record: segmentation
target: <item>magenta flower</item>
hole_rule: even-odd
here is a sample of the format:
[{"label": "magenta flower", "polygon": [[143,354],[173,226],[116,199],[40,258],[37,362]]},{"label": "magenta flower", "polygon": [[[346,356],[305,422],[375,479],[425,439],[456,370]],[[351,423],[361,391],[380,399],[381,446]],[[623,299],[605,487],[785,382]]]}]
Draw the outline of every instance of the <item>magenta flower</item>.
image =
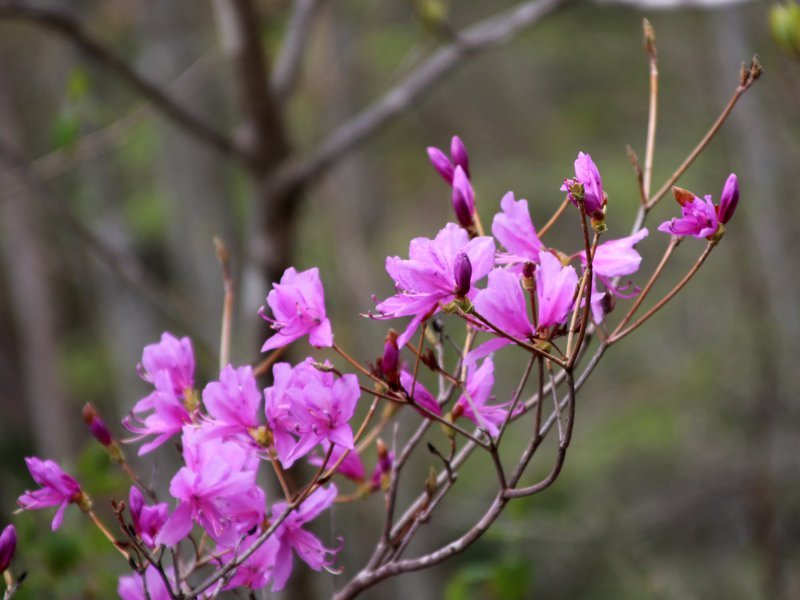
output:
[{"label": "magenta flower", "polygon": [[55,462],[34,457],[24,458],[33,480],[42,487],[33,491],[27,491],[18,498],[18,505],[24,510],[35,510],[55,506],[59,507],[54,516],[51,526],[53,531],[57,530],[61,525],[66,507],[71,503],[83,503],[85,497],[78,482],[59,467]]},{"label": "magenta flower", "polygon": [[111,446],[113,440],[110,431],[98,413],[94,406],[90,403],[86,403],[83,407],[82,414],[84,421],[88,427],[90,434],[105,447]]},{"label": "magenta flower", "polygon": [[[131,414],[122,420],[123,427],[138,435],[126,441],[130,442],[137,441],[149,436],[156,436],[151,441],[143,445],[139,450],[138,454],[143,455],[153,450],[166,442],[174,435],[180,432],[183,426],[191,421],[191,416],[184,403],[183,397],[175,394],[173,382],[167,370],[162,370],[155,375],[155,391],[137,403],[134,407]],[[148,411],[152,411],[149,415],[144,415]]]},{"label": "magenta flower", "polygon": [[[263,589],[272,578],[277,553],[280,545],[274,536],[269,538],[255,550],[251,556],[236,568],[233,576],[224,589],[229,590],[244,587],[254,590]],[[230,548],[219,553],[220,564],[232,560],[237,553],[241,554],[249,549],[258,538],[262,532],[257,530],[253,535],[248,536],[238,545],[238,549]]]},{"label": "magenta flower", "polygon": [[173,596],[158,571],[153,565],[149,565],[146,570],[143,576],[137,573],[120,577],[117,590],[119,597],[123,600],[170,600]]},{"label": "magenta flower", "polygon": [[719,227],[717,212],[710,195],[706,195],[704,201],[695,196],[690,202],[683,204],[681,208],[682,214],[681,218],[674,218],[659,225],[658,230],[667,233],[678,236],[690,236],[700,239],[706,238],[716,233]]},{"label": "magenta flower", "polygon": [[354,414],[356,403],[361,394],[357,376],[352,374],[346,374],[329,385],[313,381],[302,387],[291,387],[286,391],[291,401],[290,410],[297,423],[296,431],[300,436],[298,442],[288,455],[286,463],[282,462],[287,469],[295,461],[309,453],[315,446],[323,442],[333,443],[348,449],[354,449],[353,434],[349,422]]},{"label": "magenta flower", "polygon": [[264,492],[256,484],[258,456],[238,444],[217,439],[202,439],[194,429],[186,427],[183,436],[183,454],[186,465],[179,470],[170,483],[170,494],[178,500],[178,505],[157,534],[156,543],[171,547],[190,533],[194,520],[217,542],[228,545],[237,539],[238,534],[253,527],[264,519]]},{"label": "magenta flower", "polygon": [[606,203],[606,196],[603,189],[602,178],[596,165],[588,154],[580,152],[574,164],[575,170],[575,179],[566,180],[560,190],[568,193],[570,199],[577,207],[578,201],[573,195],[570,187],[576,183],[582,185],[584,190],[584,205],[587,214],[596,218],[603,218],[603,208]]},{"label": "magenta flower", "polygon": [[737,176],[731,172],[725,183],[720,199],[720,203],[718,207],[718,218],[721,223],[726,224],[732,217],[738,204],[739,198],[739,189]]},{"label": "magenta flower", "polygon": [[[354,482],[359,483],[365,479],[366,473],[362,460],[356,450],[349,450],[339,445],[333,444],[330,458],[327,464],[330,467],[337,463],[343,454],[347,453],[342,463],[339,467],[336,472]],[[309,457],[308,462],[312,465],[318,467],[322,467],[325,457],[315,454]],[[323,454],[327,454],[326,450]]]},{"label": "magenta flower", "polygon": [[507,192],[501,200],[501,212],[496,214],[493,220],[492,232],[502,246],[506,249],[508,253],[498,253],[497,260],[498,264],[517,265],[528,261],[538,263],[540,250],[542,246],[532,222],[527,200],[523,199],[515,201],[514,192]]},{"label": "magenta flower", "polygon": [[262,347],[262,352],[282,347],[308,334],[310,344],[315,347],[331,347],[333,343],[333,336],[330,322],[326,315],[324,292],[317,267],[299,273],[291,266],[284,273],[279,284],[274,284],[267,297],[267,303],[272,311],[274,319],[266,317],[263,306],[259,312],[260,316],[270,322],[276,333],[266,341]]},{"label": "magenta flower", "polygon": [[134,486],[131,486],[129,496],[129,510],[131,515],[134,528],[137,534],[147,547],[152,548],[156,546],[155,540],[161,528],[168,518],[169,509],[168,504],[164,502],[153,505],[152,506],[145,504],[143,496],[140,490]]},{"label": "magenta flower", "polygon": [[[402,386],[408,395],[413,398],[414,402],[419,406],[434,414],[441,416],[442,410],[436,398],[424,387],[420,381],[414,382],[412,374],[405,370],[400,372],[400,381]],[[427,416],[424,411],[419,411],[423,416]],[[412,386],[413,388],[413,396],[412,393]]]},{"label": "magenta flower", "polygon": [[163,332],[159,343],[149,345],[144,348],[141,362],[138,368],[141,377],[150,383],[155,384],[156,377],[161,371],[166,371],[175,396],[180,398],[184,397],[187,390],[193,389],[194,383],[195,360],[190,339],[186,337],[179,339],[167,332]]},{"label": "magenta flower", "polygon": [[17,535],[14,525],[7,525],[0,534],[0,574],[7,570],[14,555],[17,543]]},{"label": "magenta flower", "polygon": [[[332,557],[338,550],[326,548],[318,538],[301,527],[305,524],[314,519],[323,511],[332,505],[337,495],[337,488],[332,483],[327,489],[319,488],[314,492],[276,528],[274,536],[279,545],[275,559],[272,591],[279,591],[284,588],[292,569],[293,552],[313,570],[318,571],[332,564]],[[278,502],[272,506],[272,519],[276,520],[287,509],[286,502]]]},{"label": "magenta flower", "polygon": [[499,432],[499,427],[505,420],[508,413],[508,403],[497,405],[490,405],[486,403],[490,400],[494,382],[494,366],[491,358],[486,358],[478,369],[469,369],[466,385],[466,394],[462,394],[456,403],[453,411],[454,417],[462,415],[484,430],[492,437],[496,437]]},{"label": "magenta flower", "polygon": [[461,139],[457,136],[453,136],[451,143],[451,153],[452,161],[446,154],[436,147],[427,147],[428,155],[434,167],[442,178],[451,186],[453,183],[454,175],[456,167],[461,167],[468,179],[470,174],[468,155],[467,151]]},{"label": "magenta flower", "polygon": [[[486,289],[479,292],[473,301],[476,312],[485,318],[496,327],[517,339],[524,340],[531,339],[535,335],[536,330],[528,315],[528,308],[525,296],[521,286],[519,277],[508,270],[499,268],[492,271],[489,275]],[[467,360],[468,365],[485,356],[513,342],[504,337],[497,337],[486,342],[469,353]]]},{"label": "magenta flower", "polygon": [[[458,289],[454,271],[456,258],[462,250],[469,259],[472,269],[470,280],[471,287],[492,269],[494,261],[494,240],[490,237],[478,237],[470,240],[467,231],[450,222],[437,235],[435,239],[415,238],[410,243],[408,260],[397,257],[386,257],[386,270],[396,283],[397,294],[377,304],[378,315],[374,318],[388,319],[406,316],[414,316],[406,329],[398,338],[397,345],[401,349],[414,333],[421,322],[439,310],[441,306],[455,300]],[[466,296],[471,297],[476,293],[474,289]]]},{"label": "magenta flower", "polygon": [[540,328],[546,328],[563,323],[570,312],[574,302],[578,278],[576,271],[571,265],[564,266],[559,259],[548,252],[543,252],[540,256],[540,264],[535,273],[537,298],[538,302],[538,324]]},{"label": "magenta flower", "polygon": [[229,365],[221,372],[219,381],[211,382],[204,388],[202,396],[204,404],[211,418],[203,428],[204,436],[215,437],[243,436],[250,441],[249,431],[259,427],[257,415],[261,402],[261,393],[258,389],[252,368],[247,366],[236,369]]},{"label": "magenta flower", "polygon": [[[649,231],[645,228],[632,235],[602,243],[596,249],[593,262],[593,272],[594,278],[591,302],[591,309],[596,323],[602,322],[604,316],[603,301],[606,294],[599,291],[598,281],[602,282],[610,294],[623,298],[629,298],[638,294],[638,288],[634,288],[630,293],[623,288],[613,286],[611,279],[634,274],[638,269],[642,259],[640,254],[633,248],[636,244],[648,235]],[[582,264],[586,267],[586,252],[579,253]]]}]

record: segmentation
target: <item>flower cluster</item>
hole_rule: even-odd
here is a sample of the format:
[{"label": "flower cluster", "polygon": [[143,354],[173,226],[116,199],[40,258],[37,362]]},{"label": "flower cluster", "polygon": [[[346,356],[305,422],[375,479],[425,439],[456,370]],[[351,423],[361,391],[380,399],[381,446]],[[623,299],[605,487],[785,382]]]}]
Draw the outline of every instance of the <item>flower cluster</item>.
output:
[{"label": "flower cluster", "polygon": [[[91,404],[82,413],[91,433],[134,481],[126,504],[115,505],[127,542],[112,539],[137,572],[119,579],[118,593],[122,599],[200,597],[209,586],[192,589],[188,580],[197,569],[218,566],[215,595],[224,589],[283,590],[293,569],[295,555],[313,570],[331,569],[340,546],[330,547],[304,527],[335,504],[385,491],[388,507],[396,496],[396,477],[408,453],[387,447],[378,435],[399,408],[408,404],[422,419],[439,422],[450,437],[452,454],[457,450],[456,434],[468,437],[475,444],[495,453],[507,425],[526,409],[515,398],[495,399],[495,361],[505,347],[522,347],[538,360],[541,397],[544,364],[570,370],[589,326],[599,329],[617,301],[649,292],[621,279],[636,274],[643,259],[635,247],[649,235],[644,227],[627,236],[601,241],[609,200],[598,168],[588,153],[578,153],[573,176],[564,179],[561,189],[578,209],[582,236],[566,250],[547,245],[542,238],[555,219],[537,233],[528,201],[505,193],[487,236],[477,212],[467,150],[459,137],[453,137],[449,156],[434,147],[427,150],[434,167],[451,188],[456,223],[448,223],[431,238],[417,237],[409,243],[408,258],[388,256],[384,267],[396,286],[394,294],[376,304],[375,320],[411,317],[401,334],[389,329],[378,358],[366,368],[334,344],[319,271],[288,268],[269,293],[259,314],[276,330],[261,350],[274,352],[264,362],[272,365],[270,385],[262,386],[258,379],[269,367],[222,364],[217,379],[196,387],[194,353],[190,340],[164,332],[159,342],[145,346],[138,372],[150,389],[122,422],[142,456],[172,441],[182,460],[180,467],[160,484],[168,487],[172,502],[163,502],[134,474],[106,424]],[[678,188],[674,189],[683,214],[657,228],[672,235],[708,238],[710,247],[718,242],[739,201],[737,176],[728,177],[719,205]],[[106,533],[80,484],[52,461],[27,458],[29,472],[40,488],[20,495],[18,503],[25,511],[58,506],[51,527],[58,529],[70,504],[75,504]],[[425,351],[424,334],[417,345],[410,340],[440,313],[464,321],[467,340],[452,371],[445,370],[443,349]],[[330,348],[358,369],[359,374],[341,372],[333,362],[310,356],[294,364],[276,361],[283,347],[305,338],[314,349]],[[8,526],[0,535],[0,571],[6,570],[16,547],[16,530]],[[300,487],[288,473],[301,460],[312,466],[317,475]],[[433,394],[419,376],[423,365],[439,377],[439,391]],[[355,418],[362,393],[371,393],[375,399],[358,426]],[[262,482],[271,471],[284,494],[269,498]],[[369,434],[366,430],[380,400],[389,401],[380,423]],[[192,540],[192,562],[177,560],[182,540]],[[342,495],[331,479],[338,474],[356,488]],[[374,465],[370,473],[364,462],[368,446],[374,446]],[[432,499],[437,483],[434,476],[426,482],[426,499]],[[163,567],[164,548],[172,549],[172,569]],[[638,307],[637,302],[619,326],[624,326]],[[450,476],[451,461],[440,454]],[[537,428],[532,453],[541,440]],[[404,363],[404,353],[415,362]]]}]

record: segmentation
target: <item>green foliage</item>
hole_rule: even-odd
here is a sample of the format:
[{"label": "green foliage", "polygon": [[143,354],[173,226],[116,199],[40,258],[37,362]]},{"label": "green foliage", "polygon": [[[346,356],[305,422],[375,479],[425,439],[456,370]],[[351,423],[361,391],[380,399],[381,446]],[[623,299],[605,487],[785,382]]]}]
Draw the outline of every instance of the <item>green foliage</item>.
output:
[{"label": "green foliage", "polygon": [[444,596],[445,600],[522,600],[530,596],[530,592],[533,581],[533,566],[524,560],[513,558],[507,558],[500,560],[492,560],[483,562],[469,563],[459,569],[446,588]]}]

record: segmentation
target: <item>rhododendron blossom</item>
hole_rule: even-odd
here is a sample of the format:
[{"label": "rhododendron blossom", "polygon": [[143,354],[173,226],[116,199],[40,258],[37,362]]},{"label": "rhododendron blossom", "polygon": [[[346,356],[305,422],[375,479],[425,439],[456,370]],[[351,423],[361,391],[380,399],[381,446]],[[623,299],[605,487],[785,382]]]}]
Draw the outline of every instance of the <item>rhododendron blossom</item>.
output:
[{"label": "rhododendron blossom", "polygon": [[[455,299],[460,286],[455,277],[455,261],[460,252],[464,252],[469,259],[472,270],[470,278],[471,285],[486,276],[493,267],[495,247],[492,237],[478,237],[470,240],[467,231],[451,223],[441,230],[434,239],[416,238],[411,241],[409,248],[409,259],[402,259],[396,256],[386,258],[386,270],[396,283],[397,294],[379,303],[376,308],[378,312],[375,318],[388,319],[406,316],[414,316],[405,331],[398,337],[397,344],[401,349],[414,333],[421,322],[440,310],[442,306]],[[476,292],[472,288],[466,297],[472,297]]]},{"label": "rhododendron blossom", "polygon": [[247,366],[236,369],[229,365],[220,374],[219,381],[211,382],[204,388],[202,396],[203,403],[211,417],[203,429],[203,434],[212,437],[239,436],[248,439],[251,430],[259,427],[258,414],[261,403],[262,395],[257,387],[252,368]]},{"label": "rhododendron blossom", "polygon": [[497,263],[507,265],[518,265],[528,261],[537,263],[542,246],[532,222],[527,200],[523,199],[516,201],[513,192],[507,192],[501,200],[501,211],[494,216],[491,231],[507,252],[497,254]]},{"label": "rhododendron blossom", "polygon": [[18,498],[18,505],[24,510],[36,510],[55,506],[59,506],[50,525],[54,532],[61,526],[66,508],[70,503],[85,504],[85,498],[78,482],[72,477],[63,471],[54,461],[41,459],[34,457],[29,457],[25,460],[30,473],[35,482],[43,487],[37,490],[27,491]]},{"label": "rhododendron blossom", "polygon": [[330,322],[326,315],[324,292],[317,267],[298,272],[291,266],[284,273],[279,283],[275,284],[267,297],[267,303],[273,314],[274,318],[267,317],[263,307],[259,313],[277,332],[267,340],[262,347],[262,352],[282,347],[308,334],[310,345],[317,347],[329,347],[333,345],[333,336]]},{"label": "rhododendron blossom", "polygon": [[462,415],[493,437],[497,436],[501,425],[507,417],[509,403],[491,405],[487,402],[492,398],[491,394],[494,386],[494,364],[491,358],[486,358],[478,368],[470,370],[468,374],[465,393],[461,395],[455,405],[454,416]]},{"label": "rhododendron blossom", "polygon": [[549,253],[541,253],[540,258],[540,264],[535,273],[538,307],[538,324],[541,329],[562,324],[572,309],[577,289],[578,277],[574,267],[567,265],[563,265],[559,259]]},{"label": "rhododendron blossom", "polygon": [[586,213],[595,218],[603,218],[603,208],[606,203],[606,199],[601,176],[599,170],[589,154],[579,152],[578,156],[574,163],[575,173],[574,179],[567,179],[560,189],[567,193],[571,201],[577,206],[578,202],[571,189],[574,184],[578,184],[583,187],[583,201]]},{"label": "rhododendron blossom", "polygon": [[151,548],[155,547],[155,540],[161,528],[168,518],[169,510],[168,504],[164,502],[158,503],[152,506],[145,504],[143,495],[137,487],[134,486],[130,488],[128,510],[129,508],[134,529],[145,545]]}]

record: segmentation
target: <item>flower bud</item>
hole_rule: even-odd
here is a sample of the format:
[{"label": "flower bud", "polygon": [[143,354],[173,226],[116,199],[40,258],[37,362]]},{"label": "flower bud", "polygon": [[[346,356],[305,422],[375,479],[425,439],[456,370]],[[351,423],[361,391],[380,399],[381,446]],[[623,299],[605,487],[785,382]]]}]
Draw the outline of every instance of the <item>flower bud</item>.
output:
[{"label": "flower bud", "polygon": [[455,257],[453,268],[455,283],[455,289],[454,293],[460,298],[465,297],[470,290],[471,286],[472,270],[471,262],[467,254],[462,251]]},{"label": "flower bud", "polygon": [[91,403],[86,403],[83,408],[82,412],[83,418],[88,427],[91,434],[94,437],[105,447],[109,447],[112,443],[112,437],[110,432],[95,408]]},{"label": "flower bud", "polygon": [[454,165],[459,166],[463,169],[467,177],[470,178],[469,160],[466,148],[461,139],[457,136],[453,136],[451,143],[451,157]]},{"label": "flower bud", "polygon": [[427,152],[430,160],[436,170],[443,179],[450,185],[453,183],[454,169],[453,165],[445,154],[437,148],[433,147],[428,147]]},{"label": "flower bud", "polygon": [[693,192],[677,186],[673,186],[672,191],[675,198],[679,205],[684,206],[693,202],[696,196]]},{"label": "flower bud", "polygon": [[0,535],[0,573],[1,573],[7,570],[14,555],[17,543],[17,536],[15,528],[13,525],[8,525],[2,532]]},{"label": "flower bud", "polygon": [[467,176],[465,172],[461,166],[456,166],[453,178],[452,201],[455,214],[459,224],[466,229],[470,228],[473,221],[474,201],[474,192]]},{"label": "flower bud", "polygon": [[724,224],[728,222],[732,217],[736,209],[739,199],[739,193],[738,180],[736,175],[731,173],[726,181],[722,192],[718,209],[718,220]]},{"label": "flower bud", "polygon": [[399,350],[397,346],[397,334],[394,330],[390,329],[387,335],[380,364],[380,370],[384,377],[388,379],[397,374],[399,359]]}]

